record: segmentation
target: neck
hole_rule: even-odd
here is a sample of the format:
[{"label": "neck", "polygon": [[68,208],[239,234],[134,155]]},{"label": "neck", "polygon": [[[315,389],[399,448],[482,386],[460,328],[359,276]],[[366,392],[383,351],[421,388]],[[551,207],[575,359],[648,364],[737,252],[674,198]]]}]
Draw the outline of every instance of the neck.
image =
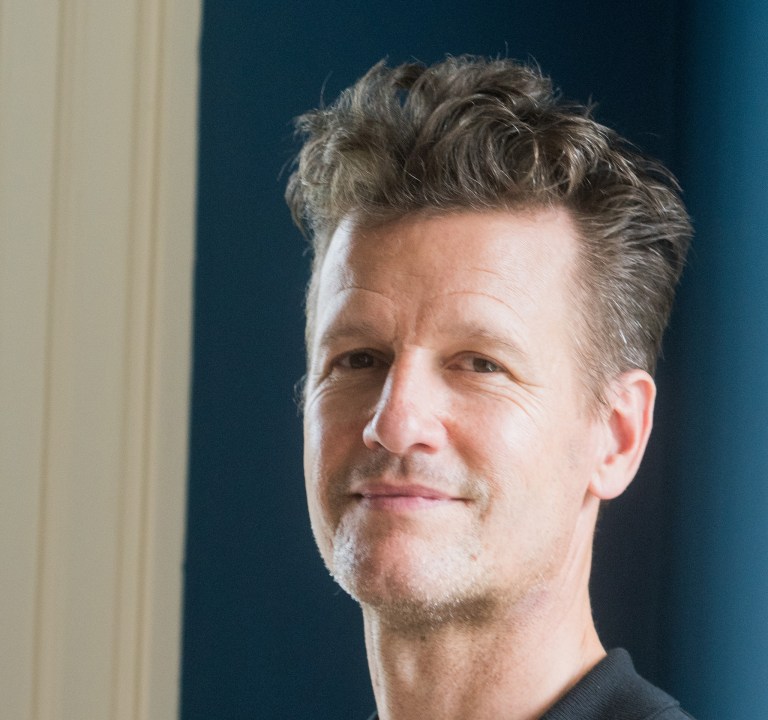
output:
[{"label": "neck", "polygon": [[592,621],[587,585],[589,562],[576,594],[571,583],[559,584],[560,592],[539,588],[509,608],[498,605],[474,623],[460,617],[422,626],[394,624],[378,610],[363,606],[368,658],[380,720],[483,720],[502,717],[512,720],[533,720],[539,717],[605,655]]}]

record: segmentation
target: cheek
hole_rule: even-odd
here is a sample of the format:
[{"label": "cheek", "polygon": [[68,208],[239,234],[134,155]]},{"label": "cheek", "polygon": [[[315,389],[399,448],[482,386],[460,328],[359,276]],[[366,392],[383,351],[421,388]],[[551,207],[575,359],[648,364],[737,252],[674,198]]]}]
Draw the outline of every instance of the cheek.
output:
[{"label": "cheek", "polygon": [[[452,427],[457,450],[473,476],[481,478],[487,489],[487,502],[482,514],[495,530],[518,538],[518,542],[525,542],[524,536],[538,535],[578,504],[584,468],[574,468],[573,452],[581,461],[584,450],[575,439],[573,425],[555,411],[543,412],[544,408],[505,403],[490,402],[462,408],[457,416],[463,420]],[[523,528],[534,528],[531,532],[519,533]]]},{"label": "cheek", "polygon": [[338,522],[338,509],[335,505],[333,488],[334,478],[339,478],[353,462],[356,454],[364,447],[362,441],[363,422],[355,418],[357,413],[351,412],[340,404],[337,398],[328,395],[308,404],[305,410],[304,423],[304,469],[309,510],[314,527],[318,529],[324,525],[332,527]]},{"label": "cheek", "polygon": [[368,394],[330,389],[319,394],[308,402],[304,416],[304,426],[305,448],[314,455],[323,457],[323,464],[337,456],[342,456],[356,445],[362,446],[363,431],[368,418],[373,414],[371,409],[375,404],[375,398],[367,398]]},{"label": "cheek", "polygon": [[525,481],[531,465],[535,465],[544,459],[547,435],[535,415],[521,405],[510,401],[485,398],[484,402],[466,402],[452,408],[449,432],[456,448],[469,464],[491,479],[504,484],[506,478],[517,478],[516,482]]},{"label": "cheek", "polygon": [[333,539],[336,524],[328,490],[328,476],[327,468],[328,460],[319,441],[322,436],[322,428],[305,419],[304,443],[304,467],[307,504],[311,527],[317,546],[324,561],[329,568],[333,553]]},{"label": "cheek", "polygon": [[311,513],[317,514],[323,505],[326,492],[327,479],[334,465],[333,453],[334,445],[328,442],[328,435],[332,429],[320,414],[316,412],[305,414],[304,425],[304,471],[307,495]]}]

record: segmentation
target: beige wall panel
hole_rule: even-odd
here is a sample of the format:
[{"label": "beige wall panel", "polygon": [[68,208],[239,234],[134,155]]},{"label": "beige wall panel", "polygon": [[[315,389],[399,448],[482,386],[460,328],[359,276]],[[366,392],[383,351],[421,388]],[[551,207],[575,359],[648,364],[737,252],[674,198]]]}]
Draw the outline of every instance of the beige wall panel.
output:
[{"label": "beige wall panel", "polygon": [[0,488],[3,634],[2,713],[14,718],[53,719],[168,720],[177,716],[182,559],[185,504],[198,59],[200,2],[164,0],[65,0],[43,3],[0,0],[0,432]]},{"label": "beige wall panel", "polygon": [[39,531],[46,400],[46,338],[48,322],[48,295],[57,64],[58,9],[56,3],[28,3],[22,0],[0,2],[0,579],[0,648],[0,693],[3,717],[27,719],[31,711],[33,655],[35,643],[35,593],[38,571]]},{"label": "beige wall panel", "polygon": [[189,149],[197,147],[198,59],[201,4],[180,0],[165,3],[160,27],[162,72],[158,98],[158,142],[156,234],[154,304],[152,335],[153,352],[150,417],[152,443],[148,455],[149,487],[146,537],[148,548],[145,594],[146,622],[143,628],[141,718],[173,718],[177,713],[180,670],[179,654],[181,630],[179,602],[183,590],[182,559],[186,509],[186,483],[168,482],[168,478],[186,478],[188,418],[179,408],[187,409],[191,364],[193,243],[196,154]]},{"label": "beige wall panel", "polygon": [[135,8],[132,2],[62,3],[58,140],[55,177],[56,191],[50,368],[50,427],[45,475],[47,484],[37,674],[37,713],[40,718],[110,718],[115,610],[117,603],[126,352],[127,266],[130,237],[130,180],[133,107],[131,93],[125,90],[133,87]]}]

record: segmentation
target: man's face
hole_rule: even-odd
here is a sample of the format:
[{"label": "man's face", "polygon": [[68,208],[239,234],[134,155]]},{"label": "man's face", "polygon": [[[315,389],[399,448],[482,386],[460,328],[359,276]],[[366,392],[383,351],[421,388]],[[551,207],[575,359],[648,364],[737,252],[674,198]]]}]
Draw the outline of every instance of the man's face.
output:
[{"label": "man's face", "polygon": [[531,213],[492,212],[408,217],[368,231],[345,223],[335,233],[320,271],[305,408],[305,474],[312,527],[322,556],[333,575],[348,592],[364,604],[428,619],[466,615],[530,598],[574,574],[573,566],[588,552],[597,501],[588,492],[600,446],[599,418],[590,410],[577,369],[571,335],[578,322],[568,278],[574,267],[577,243],[566,211],[551,210]]}]

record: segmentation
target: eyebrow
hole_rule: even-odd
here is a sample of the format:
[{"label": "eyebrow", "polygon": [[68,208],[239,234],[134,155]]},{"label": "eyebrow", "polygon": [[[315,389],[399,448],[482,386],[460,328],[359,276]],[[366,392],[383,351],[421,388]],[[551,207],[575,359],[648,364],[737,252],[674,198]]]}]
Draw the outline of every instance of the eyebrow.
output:
[{"label": "eyebrow", "polygon": [[372,337],[381,338],[381,331],[379,325],[363,320],[355,320],[357,321],[344,322],[338,325],[332,325],[329,330],[318,335],[317,341],[318,347],[326,347],[342,340],[358,337]]},{"label": "eyebrow", "polygon": [[[521,360],[529,359],[529,354],[522,345],[513,338],[501,334],[493,330],[468,321],[457,321],[438,327],[438,332],[449,337],[454,336],[457,340],[470,342],[477,341],[501,348],[511,356]],[[357,319],[342,322],[337,325],[332,324],[327,332],[318,335],[316,348],[327,348],[337,343],[357,338],[367,338],[381,342],[388,342],[391,338],[383,337],[380,324],[367,321],[363,319]]]},{"label": "eyebrow", "polygon": [[480,341],[503,348],[512,355],[521,358],[528,358],[528,353],[520,343],[509,337],[500,334],[490,329],[482,327],[472,323],[466,322],[458,322],[440,328],[441,332],[458,335],[471,341]]}]

